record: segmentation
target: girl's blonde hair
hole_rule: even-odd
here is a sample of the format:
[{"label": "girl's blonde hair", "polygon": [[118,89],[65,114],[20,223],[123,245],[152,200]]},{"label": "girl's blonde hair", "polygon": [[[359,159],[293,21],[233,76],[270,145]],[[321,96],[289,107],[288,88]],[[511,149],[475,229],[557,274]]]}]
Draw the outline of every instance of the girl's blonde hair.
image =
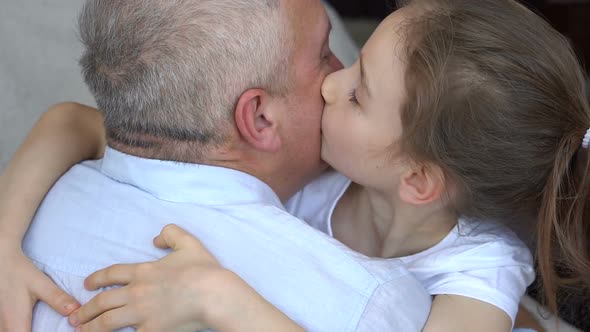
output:
[{"label": "girl's blonde hair", "polygon": [[[590,110],[583,71],[568,41],[541,18],[513,0],[413,0],[406,5],[419,10],[419,15],[406,21],[402,27],[407,45],[406,87],[408,96],[402,109],[403,135],[400,149],[416,161],[435,164],[442,168],[456,191],[452,197],[452,205],[462,216],[501,220],[536,220],[537,240],[536,260],[549,306],[556,311],[556,289],[573,281],[587,286],[590,281],[590,233],[589,220],[590,174],[587,151],[581,149],[582,138],[590,126]],[[565,269],[565,275],[556,273]]]}]

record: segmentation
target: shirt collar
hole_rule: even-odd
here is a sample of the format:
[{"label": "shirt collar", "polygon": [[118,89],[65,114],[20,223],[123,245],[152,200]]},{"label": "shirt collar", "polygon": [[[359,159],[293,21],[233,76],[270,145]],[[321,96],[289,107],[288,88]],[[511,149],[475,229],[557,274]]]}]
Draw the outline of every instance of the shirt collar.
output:
[{"label": "shirt collar", "polygon": [[197,203],[203,205],[236,205],[260,203],[271,204],[284,210],[283,205],[278,197],[268,185],[257,178],[246,173],[232,169],[213,166],[147,159],[129,155],[107,147],[100,169],[102,173],[118,182],[129,184],[162,200],[181,203]]}]

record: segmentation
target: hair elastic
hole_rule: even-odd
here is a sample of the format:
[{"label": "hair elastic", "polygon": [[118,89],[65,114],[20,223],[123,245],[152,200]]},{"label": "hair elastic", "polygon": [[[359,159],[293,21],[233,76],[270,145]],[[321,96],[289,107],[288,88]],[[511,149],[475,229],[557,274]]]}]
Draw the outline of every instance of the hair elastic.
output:
[{"label": "hair elastic", "polygon": [[585,149],[589,149],[590,145],[590,129],[588,129],[583,139],[582,143],[582,147]]}]

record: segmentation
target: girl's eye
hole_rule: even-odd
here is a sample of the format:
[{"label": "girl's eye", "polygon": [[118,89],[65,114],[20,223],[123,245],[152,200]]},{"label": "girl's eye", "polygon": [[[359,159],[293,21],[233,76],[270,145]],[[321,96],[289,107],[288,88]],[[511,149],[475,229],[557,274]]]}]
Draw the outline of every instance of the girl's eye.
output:
[{"label": "girl's eye", "polygon": [[352,90],[349,94],[350,97],[349,101],[355,104],[358,104],[358,101],[356,95],[356,89]]}]

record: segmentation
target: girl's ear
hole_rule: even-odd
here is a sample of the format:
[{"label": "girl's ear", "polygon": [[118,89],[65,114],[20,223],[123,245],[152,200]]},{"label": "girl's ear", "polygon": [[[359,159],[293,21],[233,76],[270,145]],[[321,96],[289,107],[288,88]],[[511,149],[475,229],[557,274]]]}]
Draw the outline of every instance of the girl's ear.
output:
[{"label": "girl's ear", "polygon": [[274,114],[275,108],[270,104],[271,99],[265,91],[261,89],[252,89],[245,92],[238,101],[235,111],[235,122],[238,130],[242,138],[248,143],[256,149],[267,152],[275,152],[279,150],[282,144]]},{"label": "girl's ear", "polygon": [[409,204],[418,205],[422,205],[430,203],[440,199],[444,192],[445,188],[445,176],[440,167],[432,165],[415,164],[408,167],[408,170],[404,173],[402,175],[399,187],[399,193],[401,200]]}]

